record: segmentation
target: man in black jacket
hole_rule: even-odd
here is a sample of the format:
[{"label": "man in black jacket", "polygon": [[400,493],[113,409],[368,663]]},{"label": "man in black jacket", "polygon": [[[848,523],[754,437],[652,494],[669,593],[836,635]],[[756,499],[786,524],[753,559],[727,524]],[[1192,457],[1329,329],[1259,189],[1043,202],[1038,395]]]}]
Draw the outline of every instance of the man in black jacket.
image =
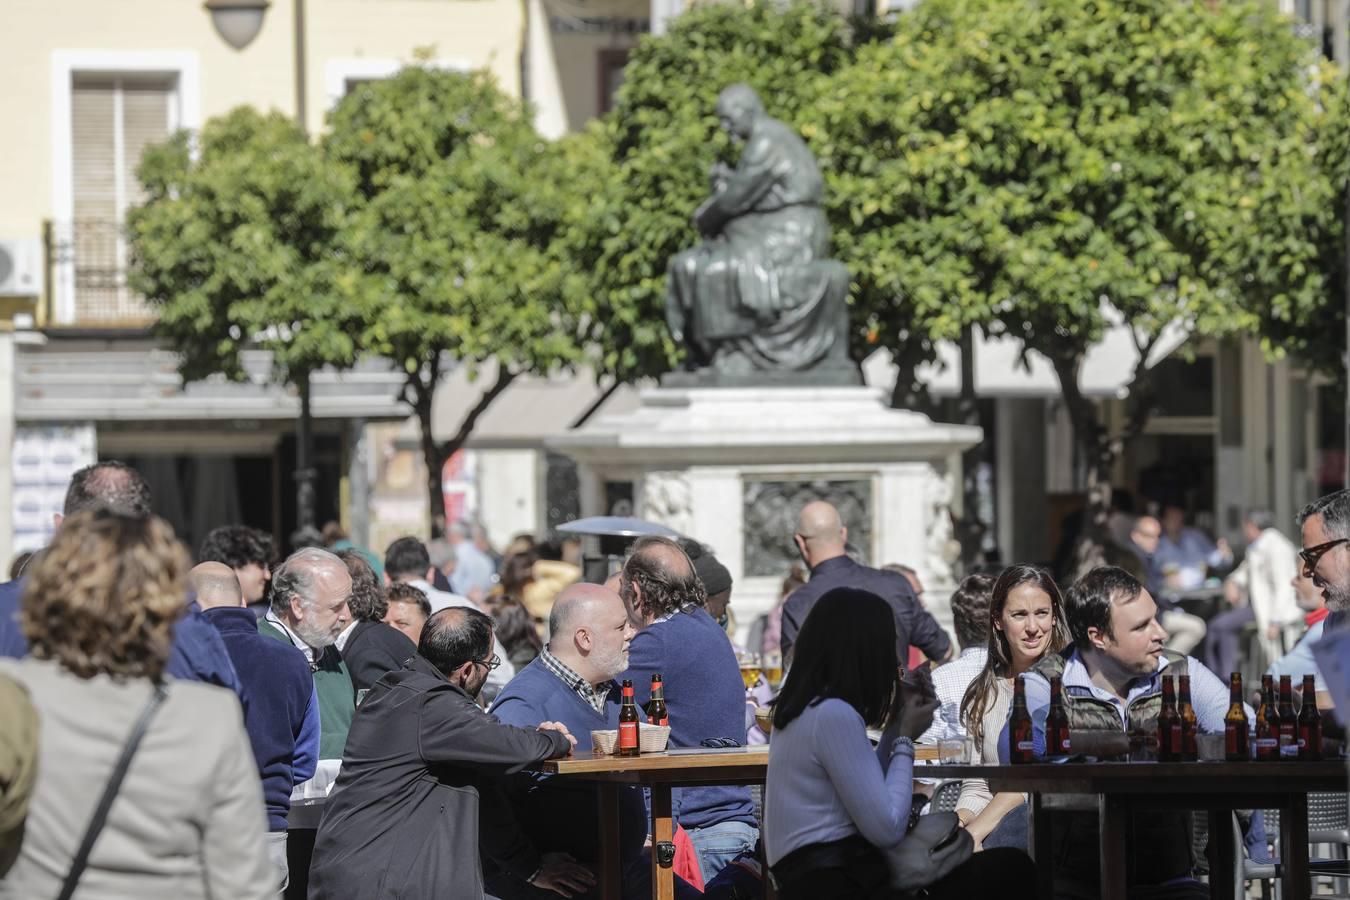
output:
[{"label": "man in black jacket", "polygon": [[904,664],[911,644],[917,647],[937,665],[951,658],[951,642],[936,620],[920,605],[907,578],[900,573],[875,569],[853,562],[846,553],[848,533],[836,508],[826,501],[813,501],[799,512],[794,540],[803,559],[810,569],[810,580],[787,598],[782,609],[781,650],[786,661],[789,657],[801,626],[819,598],[836,587],[856,588],[875,594],[891,605],[895,617],[897,658]]},{"label": "man in black jacket", "polygon": [[505,725],[479,708],[474,701],[494,666],[492,620],[476,610],[457,607],[438,612],[425,624],[418,651],[402,670],[381,677],[359,708],[350,731],[339,776],[320,825],[310,875],[309,900],[453,898],[471,900],[484,897],[479,851],[501,866],[540,887],[569,892],[589,887],[594,878],[568,857],[539,854],[517,826],[503,792],[500,778],[546,759],[566,756],[575,742],[562,724],[546,721],[533,730]]}]

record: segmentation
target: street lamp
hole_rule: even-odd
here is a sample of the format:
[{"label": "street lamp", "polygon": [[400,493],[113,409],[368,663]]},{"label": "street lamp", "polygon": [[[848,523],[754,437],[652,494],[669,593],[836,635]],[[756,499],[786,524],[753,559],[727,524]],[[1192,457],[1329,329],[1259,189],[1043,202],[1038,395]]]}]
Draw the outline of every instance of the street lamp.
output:
[{"label": "street lamp", "polygon": [[269,0],[206,0],[204,6],[210,13],[213,25],[220,36],[236,50],[242,50],[259,34],[265,13],[270,5]]}]

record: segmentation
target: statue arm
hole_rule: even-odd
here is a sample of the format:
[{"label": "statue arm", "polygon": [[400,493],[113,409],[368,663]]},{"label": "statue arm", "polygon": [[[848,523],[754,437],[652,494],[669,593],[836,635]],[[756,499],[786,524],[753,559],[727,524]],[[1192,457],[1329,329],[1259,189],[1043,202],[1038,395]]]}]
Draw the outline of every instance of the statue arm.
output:
[{"label": "statue arm", "polygon": [[755,137],[748,142],[736,169],[727,175],[724,187],[701,206],[695,215],[696,224],[704,234],[717,234],[726,222],[751,211],[762,198],[770,192],[781,176],[779,169],[780,161],[770,141],[763,137]]}]

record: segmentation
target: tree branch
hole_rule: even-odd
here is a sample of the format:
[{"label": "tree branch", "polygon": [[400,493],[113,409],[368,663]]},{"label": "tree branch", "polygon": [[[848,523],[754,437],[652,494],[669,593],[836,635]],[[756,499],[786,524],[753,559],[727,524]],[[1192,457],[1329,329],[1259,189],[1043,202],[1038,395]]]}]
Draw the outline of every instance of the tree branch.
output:
[{"label": "tree branch", "polygon": [[472,433],[477,421],[495,400],[521,373],[501,364],[496,380],[479,398],[476,404],[466,414],[454,436],[441,444],[438,449],[442,458],[446,458],[462,447]]}]

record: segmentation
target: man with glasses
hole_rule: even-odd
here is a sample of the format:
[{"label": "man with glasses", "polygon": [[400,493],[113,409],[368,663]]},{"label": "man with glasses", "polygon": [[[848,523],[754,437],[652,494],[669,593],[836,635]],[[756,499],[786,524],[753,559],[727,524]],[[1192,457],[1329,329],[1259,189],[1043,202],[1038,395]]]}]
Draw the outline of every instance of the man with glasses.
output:
[{"label": "man with glasses", "polygon": [[1322,593],[1330,612],[1325,621],[1324,630],[1328,634],[1342,626],[1350,614],[1350,512],[1350,490],[1341,490],[1315,500],[1300,511],[1296,519],[1301,530],[1303,548],[1299,553],[1304,571]]},{"label": "man with glasses", "polygon": [[532,884],[591,877],[570,860],[540,856],[518,825],[503,792],[502,778],[550,758],[565,756],[576,742],[563,724],[546,720],[535,728],[507,726],[478,707],[477,696],[501,658],[494,654],[492,620],[477,610],[455,606],[432,615],[423,630],[416,655],[401,670],[382,676],[361,705],[351,726],[340,774],[319,829],[310,876],[310,900],[357,898],[484,898],[480,852],[498,866]]}]

